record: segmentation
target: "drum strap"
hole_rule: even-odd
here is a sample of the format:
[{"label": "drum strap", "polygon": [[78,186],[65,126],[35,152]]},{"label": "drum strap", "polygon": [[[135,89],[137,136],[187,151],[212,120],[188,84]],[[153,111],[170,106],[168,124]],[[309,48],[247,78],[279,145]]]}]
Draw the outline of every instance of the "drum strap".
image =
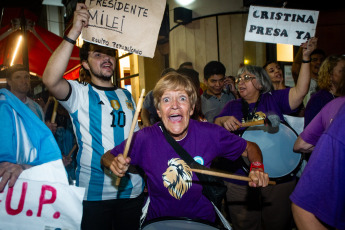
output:
[{"label": "drum strap", "polygon": [[242,105],[242,109],[243,117],[244,121],[249,121],[253,119],[256,112],[258,106],[261,99],[261,94],[260,94],[258,99],[252,112],[249,112],[250,108],[249,110],[249,105],[247,101],[246,102],[243,98],[241,99]]}]

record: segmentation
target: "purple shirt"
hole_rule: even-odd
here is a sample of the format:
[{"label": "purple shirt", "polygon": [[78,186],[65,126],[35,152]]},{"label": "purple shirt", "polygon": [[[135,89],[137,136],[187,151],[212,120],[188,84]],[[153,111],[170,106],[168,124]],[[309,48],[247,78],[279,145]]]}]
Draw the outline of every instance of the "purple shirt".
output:
[{"label": "purple shirt", "polygon": [[345,103],[345,96],[334,99],[334,100],[331,101],[322,108],[321,110],[314,118],[304,130],[300,135],[302,139],[306,142],[315,146],[316,144],[323,132],[327,129],[338,112],[339,108]]},{"label": "purple shirt", "polygon": [[[192,183],[186,183],[191,181],[189,171],[185,169],[183,162],[170,144],[166,140],[159,126],[156,124],[152,126],[142,129],[134,134],[129,153],[131,160],[131,164],[137,165],[143,169],[147,176],[147,183],[150,199],[150,203],[147,216],[147,220],[160,217],[185,217],[193,219],[202,219],[210,221],[215,221],[215,212],[213,207],[209,200],[202,193],[202,186],[196,182],[199,178],[192,172]],[[238,159],[244,151],[247,144],[245,140],[229,132],[225,129],[214,124],[190,120],[188,129],[188,133],[186,137],[178,142],[196,161],[210,168],[212,160],[216,157],[221,156],[231,160]],[[125,142],[120,145],[115,147],[111,152],[114,155],[124,152]]]},{"label": "purple shirt", "polygon": [[312,213],[322,221],[331,226],[341,230],[345,230],[345,172],[344,168],[345,162],[345,104],[340,109],[337,115],[329,127],[321,136],[314,150],[308,163],[305,168],[299,181],[294,191],[290,197],[291,201],[305,210]]},{"label": "purple shirt", "polygon": [[[271,114],[275,114],[279,116],[281,120],[284,120],[283,114],[289,114],[293,112],[290,107],[289,102],[289,94],[290,88],[280,90],[275,90],[261,95],[261,99],[258,105],[256,112],[262,111],[267,116]],[[242,104],[241,99],[237,99],[229,102],[225,106],[219,115],[214,118],[228,116],[235,116],[240,122],[243,117],[242,108]],[[256,103],[252,103],[248,105],[251,112],[254,108]]]},{"label": "purple shirt", "polygon": [[334,97],[329,91],[325,90],[319,90],[318,92],[312,95],[306,106],[305,113],[305,118],[304,127],[308,127],[307,126],[311,121],[320,111],[327,103],[334,99]]},{"label": "purple shirt", "polygon": [[[294,111],[291,109],[289,103],[289,94],[290,88],[286,88],[288,89],[276,90],[272,91],[261,95],[261,99],[258,105],[256,112],[260,111],[266,114],[266,116],[273,114],[280,116],[280,120],[284,120],[283,114],[289,114]],[[229,102],[223,109],[221,113],[214,118],[225,116],[235,116],[240,122],[243,117],[242,108],[242,104],[241,99],[237,99]],[[245,175],[246,173],[241,167],[235,171],[236,174]],[[247,183],[235,180],[227,179],[229,181],[234,183],[243,185],[247,185]],[[256,103],[250,103],[249,106],[250,111],[253,111]],[[246,128],[242,128],[239,130],[243,130]]]}]

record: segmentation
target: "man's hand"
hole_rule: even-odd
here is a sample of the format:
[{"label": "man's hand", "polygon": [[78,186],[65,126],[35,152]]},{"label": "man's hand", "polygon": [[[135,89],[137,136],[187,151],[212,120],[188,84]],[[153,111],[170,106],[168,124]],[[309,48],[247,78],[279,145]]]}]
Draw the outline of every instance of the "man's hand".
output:
[{"label": "man's hand", "polygon": [[81,33],[81,32],[84,27],[88,27],[89,18],[90,16],[86,6],[84,3],[77,3],[76,9],[74,13],[73,24],[73,25],[69,33],[68,32],[68,37],[72,39],[72,40],[76,40]]},{"label": "man's hand", "polygon": [[119,177],[123,177],[128,169],[131,159],[128,157],[125,159],[122,154],[120,154],[114,158],[110,166],[110,170],[116,175]]},{"label": "man's hand", "polygon": [[0,192],[2,192],[8,182],[9,187],[13,187],[20,174],[21,174],[24,169],[28,168],[28,167],[23,165],[11,163],[9,162],[1,162],[0,165],[0,175],[1,179],[0,186]]}]

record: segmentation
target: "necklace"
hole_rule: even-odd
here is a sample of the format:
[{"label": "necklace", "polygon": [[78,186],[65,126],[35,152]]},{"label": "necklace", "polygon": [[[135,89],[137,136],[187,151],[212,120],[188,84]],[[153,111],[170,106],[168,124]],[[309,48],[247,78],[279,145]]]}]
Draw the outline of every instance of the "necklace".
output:
[{"label": "necklace", "polygon": [[253,119],[256,112],[258,106],[261,99],[261,94],[260,94],[257,101],[256,102],[253,110],[251,111],[250,111],[248,102],[243,99],[243,98],[241,99],[242,105],[243,120],[246,121],[244,122],[251,121]]}]

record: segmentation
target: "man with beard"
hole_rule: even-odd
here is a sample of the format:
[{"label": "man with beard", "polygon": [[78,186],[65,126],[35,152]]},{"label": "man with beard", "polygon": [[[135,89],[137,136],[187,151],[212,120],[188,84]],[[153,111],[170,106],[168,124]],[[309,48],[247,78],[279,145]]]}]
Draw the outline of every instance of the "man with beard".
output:
[{"label": "man with beard", "polygon": [[[63,77],[74,45],[83,28],[88,26],[89,14],[85,4],[79,2],[74,13],[73,26],[58,48],[53,52],[43,75],[43,82],[49,90],[69,112],[79,148],[77,156],[76,185],[86,189],[83,205],[83,215],[81,229],[138,229],[141,210],[144,199],[143,193],[144,181],[140,175],[132,171],[122,178],[119,187],[115,186],[116,177],[101,167],[100,161],[103,154],[126,139],[129,133],[135,110],[135,103],[129,91],[118,88],[112,84],[111,79],[114,73],[115,65],[115,50],[86,42],[80,50],[80,58],[82,67],[91,75],[91,84],[74,81],[67,81]],[[136,130],[140,130],[137,123]]]}]

